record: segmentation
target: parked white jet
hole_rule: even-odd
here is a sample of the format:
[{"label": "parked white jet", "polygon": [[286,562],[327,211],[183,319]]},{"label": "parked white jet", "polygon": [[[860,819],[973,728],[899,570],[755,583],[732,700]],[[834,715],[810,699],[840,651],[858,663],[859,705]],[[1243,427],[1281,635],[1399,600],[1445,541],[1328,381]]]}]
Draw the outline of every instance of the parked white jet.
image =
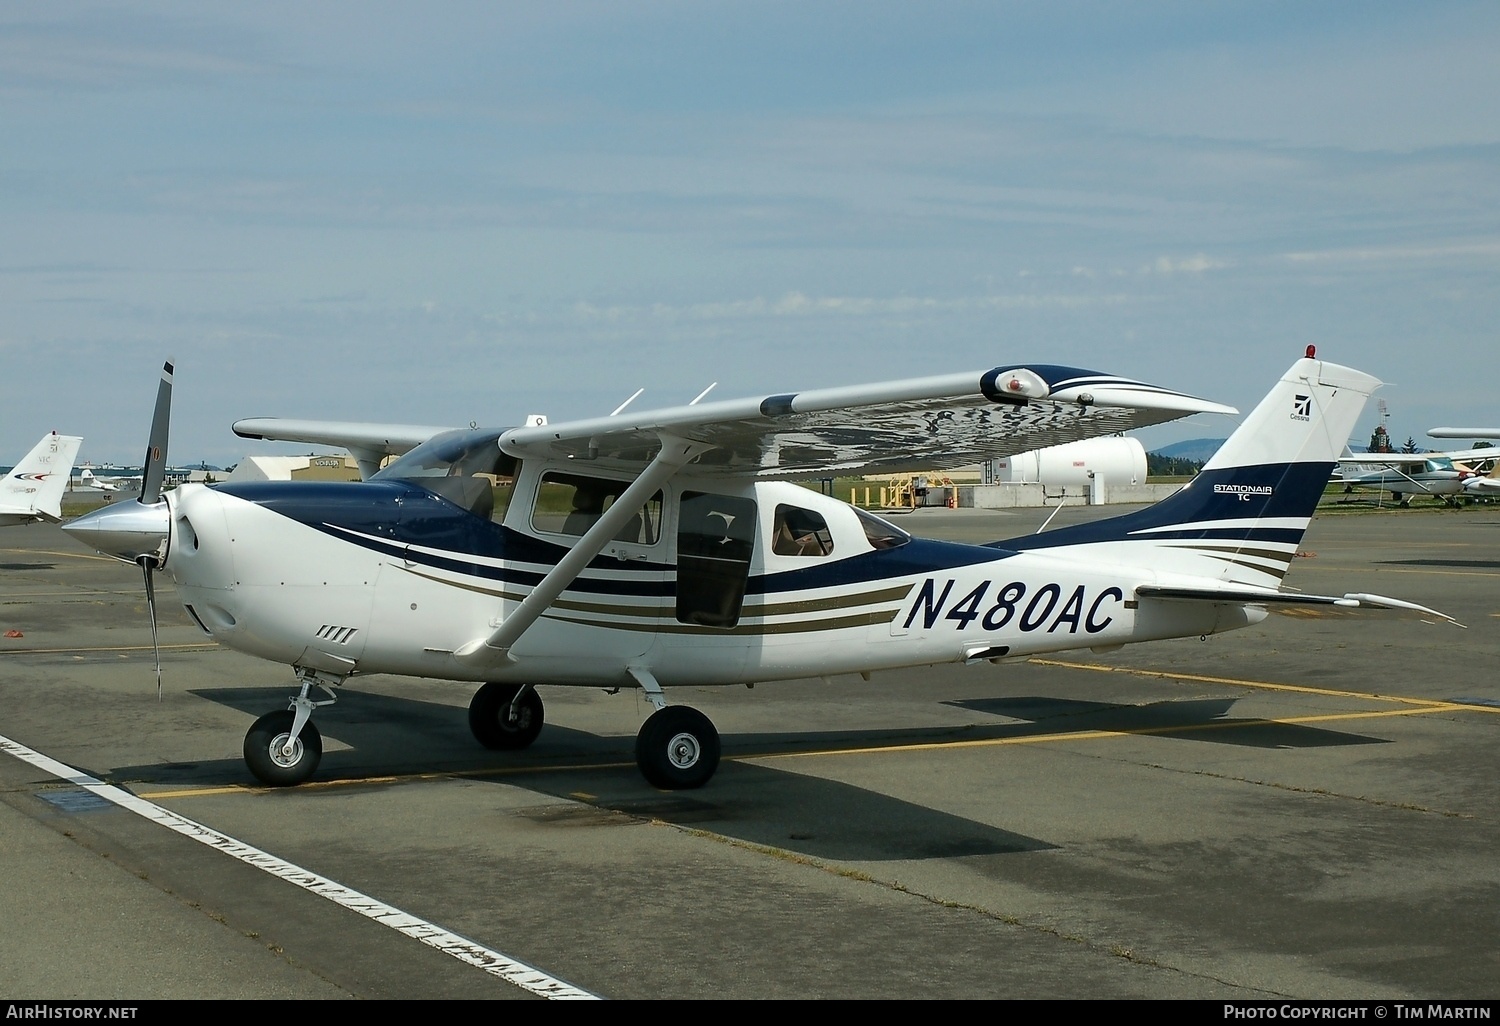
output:
[{"label": "parked white jet", "polygon": [[[471,733],[489,749],[525,749],[543,728],[542,685],[641,689],[656,709],[637,734],[636,763],[659,789],[695,788],[710,780],[721,757],[718,731],[698,710],[665,702],[664,686],[739,684],[947,663],[985,663],[1071,649],[1113,650],[1131,642],[1209,634],[1258,623],[1279,606],[1393,610],[1452,622],[1431,609],[1373,595],[1314,596],[1279,589],[1338,454],[1377,379],[1315,358],[1309,349],[1189,485],[1162,503],[1118,518],[980,546],[930,541],[787,479],[962,464],[1205,412],[1234,413],[1230,408],[1136,381],[1058,366],[1012,366],[985,372],[709,403],[548,425],[443,432],[417,445],[416,431],[297,423],[287,435],[339,437],[372,453],[415,447],[367,481],[186,485],[160,496],[172,365],[164,368],[140,503],[116,503],[65,527],[82,542],[143,567],[149,601],[153,571],[169,573],[191,618],[224,645],[292,666],[302,686],[287,708],[257,719],[243,742],[249,770],[267,785],[296,785],[315,772],[323,743],[309,716],[353,676],[382,672],[481,684],[468,709]],[[278,438],[275,420],[239,423],[241,434]]]},{"label": "parked white jet", "polygon": [[80,485],[108,492],[118,492],[121,485],[113,480],[102,479],[94,475],[91,468],[85,466],[80,475]]},{"label": "parked white jet", "polygon": [[30,452],[0,482],[0,526],[42,521],[61,522],[61,500],[70,479],[73,463],[82,441],[81,437],[59,435],[53,432],[44,436]]}]

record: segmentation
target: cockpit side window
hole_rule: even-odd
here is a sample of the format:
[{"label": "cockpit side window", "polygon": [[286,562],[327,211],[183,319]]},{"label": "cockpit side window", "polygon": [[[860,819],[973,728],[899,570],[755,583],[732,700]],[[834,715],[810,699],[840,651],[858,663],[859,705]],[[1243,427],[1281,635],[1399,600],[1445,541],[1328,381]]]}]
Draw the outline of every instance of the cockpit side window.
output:
[{"label": "cockpit side window", "polygon": [[509,505],[520,461],[499,449],[498,432],[458,430],[440,434],[419,445],[375,474],[372,479],[407,480],[419,485],[480,517],[498,522],[503,520]]}]

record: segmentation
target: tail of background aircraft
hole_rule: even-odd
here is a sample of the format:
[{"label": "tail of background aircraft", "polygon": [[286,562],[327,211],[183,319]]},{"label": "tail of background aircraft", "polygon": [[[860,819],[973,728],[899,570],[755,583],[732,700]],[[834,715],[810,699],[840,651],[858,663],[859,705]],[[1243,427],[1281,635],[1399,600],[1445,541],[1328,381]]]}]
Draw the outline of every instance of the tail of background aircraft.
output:
[{"label": "tail of background aircraft", "polygon": [[1382,384],[1366,373],[1309,357],[1297,361],[1188,485],[1156,505],[1124,516],[997,543],[995,547],[1020,550],[1058,550],[1059,555],[1074,559],[1149,563],[1160,572],[1209,577],[1231,584],[1278,588],[1368,397]]},{"label": "tail of background aircraft", "polygon": [[80,474],[80,484],[85,487],[91,487],[107,492],[113,492],[118,491],[120,486],[116,483],[98,478],[89,467],[85,467]]},{"label": "tail of background aircraft", "polygon": [[61,500],[69,481],[74,461],[82,441],[78,436],[60,436],[54,432],[45,436],[0,483],[0,515],[15,520],[41,519],[61,522]]}]

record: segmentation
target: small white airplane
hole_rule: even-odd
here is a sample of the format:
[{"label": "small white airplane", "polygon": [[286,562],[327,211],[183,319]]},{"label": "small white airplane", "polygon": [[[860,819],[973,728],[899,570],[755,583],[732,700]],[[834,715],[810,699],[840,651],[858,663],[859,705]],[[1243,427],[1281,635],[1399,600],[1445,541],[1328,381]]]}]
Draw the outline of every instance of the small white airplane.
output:
[{"label": "small white airplane", "polygon": [[[1454,458],[1481,465],[1487,462],[1492,466],[1488,472],[1465,481],[1465,491],[1470,494],[1480,494],[1495,495],[1500,494],[1500,463],[1494,462],[1500,459],[1500,447],[1491,446],[1448,455]],[[1500,439],[1500,428],[1489,427],[1469,428],[1437,427],[1429,430],[1428,435],[1436,438],[1467,438],[1479,440]]]},{"label": "small white airplane", "polygon": [[267,482],[184,486],[161,496],[172,366],[163,369],[140,501],[112,504],[64,527],[80,541],[143,568],[155,640],[153,572],[169,573],[192,620],[223,645],[293,667],[301,687],[286,709],[260,717],[242,747],[250,772],[269,786],[297,785],[316,771],[323,743],[310,715],[352,677],[383,672],[481,684],[468,707],[469,729],[488,749],[525,749],[543,728],[542,685],[642,690],[655,708],[636,736],[637,767],[661,790],[704,785],[720,763],[720,735],[702,712],[666,702],[664,687],[730,685],[948,663],[992,663],[1070,649],[1112,650],[1134,642],[1212,634],[1261,622],[1273,608],[1377,609],[1454,622],[1433,609],[1374,595],[1313,596],[1279,589],[1343,443],[1378,380],[1354,369],[1318,361],[1309,348],[1190,484],[1159,504],[1109,520],[983,545],[922,540],[858,508],[792,483],[791,479],[967,463],[1230,407],[1127,379],[1046,364],[725,401],[550,424],[441,433],[393,426],[242,420],[234,429],[246,437],[342,440],[374,464],[380,453],[405,454],[363,482]]},{"label": "small white airplane", "polygon": [[84,467],[80,475],[80,486],[94,488],[106,492],[116,492],[120,490],[121,486],[117,479],[103,479],[96,476],[89,467]]},{"label": "small white airplane", "polygon": [[1340,458],[1335,477],[1346,485],[1346,491],[1357,489],[1372,489],[1391,492],[1396,502],[1407,506],[1412,495],[1429,494],[1453,506],[1457,497],[1484,494],[1500,494],[1500,480],[1478,469],[1485,463],[1500,459],[1500,449],[1480,449],[1451,452],[1401,453],[1353,453],[1346,451]]},{"label": "small white airplane", "polygon": [[82,437],[58,435],[55,431],[44,436],[30,452],[0,482],[0,527],[40,521],[61,523],[61,500],[70,479],[73,464],[82,441]]}]

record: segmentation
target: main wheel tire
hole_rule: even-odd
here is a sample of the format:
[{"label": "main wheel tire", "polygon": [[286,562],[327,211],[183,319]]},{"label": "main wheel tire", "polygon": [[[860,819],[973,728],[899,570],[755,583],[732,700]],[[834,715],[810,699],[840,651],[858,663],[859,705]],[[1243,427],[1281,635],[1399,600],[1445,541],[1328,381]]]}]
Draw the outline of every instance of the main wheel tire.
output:
[{"label": "main wheel tire", "polygon": [[292,786],[308,780],[316,770],[321,759],[322,745],[320,733],[311,721],[305,723],[289,755],[282,751],[294,723],[294,714],[290,709],[267,714],[256,720],[245,737],[243,752],[247,766],[255,777],[269,786]]},{"label": "main wheel tire", "polygon": [[[543,726],[544,712],[542,700],[533,688],[510,683],[488,682],[482,686],[472,699],[469,708],[469,723],[472,734],[484,747],[494,750],[517,750],[526,748],[536,740]],[[522,686],[527,688],[516,704],[515,715],[511,717],[511,705]]]},{"label": "main wheel tire", "polygon": [[656,712],[645,721],[637,737],[636,756],[639,769],[649,783],[662,790],[687,790],[703,786],[715,774],[720,758],[720,739],[716,729],[708,718],[695,709],[684,706],[669,706]]}]

